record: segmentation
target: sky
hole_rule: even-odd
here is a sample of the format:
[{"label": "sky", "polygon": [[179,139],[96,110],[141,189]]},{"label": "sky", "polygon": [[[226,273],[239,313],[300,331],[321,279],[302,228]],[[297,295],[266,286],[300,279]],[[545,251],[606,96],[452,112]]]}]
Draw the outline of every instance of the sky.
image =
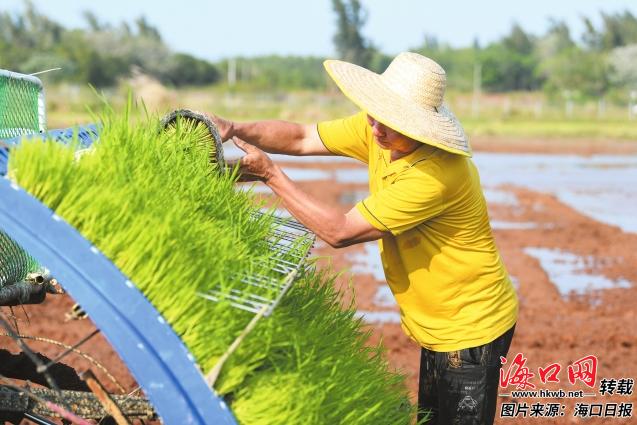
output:
[{"label": "sky", "polygon": [[[273,54],[312,55],[330,57],[335,55],[332,39],[336,26],[331,0],[180,0],[114,0],[89,2],[78,0],[32,0],[38,10],[68,27],[85,27],[82,11],[89,9],[104,22],[115,24],[125,21],[130,23],[143,14],[159,30],[167,44],[176,51],[185,52],[213,61],[228,57]],[[611,13],[627,10],[637,16],[637,0],[535,0],[531,1],[499,0],[466,1],[454,0],[361,0],[368,13],[368,20],[363,32],[382,52],[393,54],[421,45],[426,33],[455,47],[470,46],[476,38],[484,46],[508,33],[513,23],[519,23],[526,31],[536,34],[545,33],[550,17],[564,20],[572,30],[576,39],[583,28],[581,17],[586,15],[598,24],[600,11]],[[24,0],[0,0],[0,11],[18,12],[24,9]]]}]

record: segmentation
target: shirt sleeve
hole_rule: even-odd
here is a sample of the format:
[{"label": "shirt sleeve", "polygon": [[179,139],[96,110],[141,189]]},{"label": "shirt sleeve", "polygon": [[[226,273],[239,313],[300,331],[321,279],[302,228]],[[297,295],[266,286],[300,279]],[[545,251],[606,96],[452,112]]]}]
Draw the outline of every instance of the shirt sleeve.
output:
[{"label": "shirt sleeve", "polygon": [[444,185],[436,178],[416,168],[412,168],[402,175],[393,183],[387,187],[373,194],[356,204],[356,208],[371,225],[382,231],[389,231],[394,235],[398,235],[441,213],[444,208]]},{"label": "shirt sleeve", "polygon": [[367,121],[365,112],[361,112],[345,118],[329,121],[320,122],[317,126],[318,134],[326,148],[335,155],[351,157],[368,164],[369,157],[368,150],[369,149],[368,142],[370,130]]}]

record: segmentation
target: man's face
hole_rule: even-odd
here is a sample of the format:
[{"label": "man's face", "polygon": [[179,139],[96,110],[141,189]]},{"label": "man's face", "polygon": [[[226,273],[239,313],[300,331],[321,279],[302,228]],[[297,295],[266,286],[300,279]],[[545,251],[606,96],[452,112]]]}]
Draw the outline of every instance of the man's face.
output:
[{"label": "man's face", "polygon": [[404,152],[413,150],[421,145],[421,143],[398,132],[376,120],[367,113],[367,120],[373,132],[374,139],[378,146],[384,149]]}]

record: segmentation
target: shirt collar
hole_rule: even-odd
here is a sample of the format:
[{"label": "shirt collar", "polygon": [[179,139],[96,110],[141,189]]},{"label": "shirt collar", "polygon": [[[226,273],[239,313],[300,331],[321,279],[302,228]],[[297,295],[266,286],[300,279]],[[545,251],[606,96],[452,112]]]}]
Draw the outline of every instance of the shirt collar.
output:
[{"label": "shirt collar", "polygon": [[390,151],[386,150],[381,150],[386,167],[383,171],[383,177],[400,172],[401,171],[410,168],[417,163],[428,159],[437,153],[440,150],[432,145],[423,144],[412,152],[394,161],[390,161]]}]

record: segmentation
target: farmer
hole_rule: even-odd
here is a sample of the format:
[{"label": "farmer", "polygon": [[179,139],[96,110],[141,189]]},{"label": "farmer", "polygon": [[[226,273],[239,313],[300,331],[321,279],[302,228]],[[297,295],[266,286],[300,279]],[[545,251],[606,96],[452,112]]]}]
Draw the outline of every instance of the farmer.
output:
[{"label": "farmer", "polygon": [[[335,60],[325,61],[327,71],[343,93],[361,109],[359,114],[310,126],[280,121],[240,123],[213,116],[223,140],[233,138],[235,144],[247,154],[240,159],[241,172],[256,176],[275,192],[292,215],[332,246],[338,248],[378,239],[386,279],[400,307],[402,328],[421,348],[418,409],[430,411],[433,416],[432,424],[490,424],[494,419],[499,378],[500,356],[506,356],[512,338],[517,317],[517,299],[509,277],[494,242],[477,169],[470,158],[472,149],[459,122],[443,103],[446,79],[444,70],[431,59],[407,51],[398,55],[383,74],[377,74],[353,64]],[[345,214],[332,205],[320,202],[299,188],[263,151],[293,155],[337,155],[351,157],[368,164],[370,195]]]}]

